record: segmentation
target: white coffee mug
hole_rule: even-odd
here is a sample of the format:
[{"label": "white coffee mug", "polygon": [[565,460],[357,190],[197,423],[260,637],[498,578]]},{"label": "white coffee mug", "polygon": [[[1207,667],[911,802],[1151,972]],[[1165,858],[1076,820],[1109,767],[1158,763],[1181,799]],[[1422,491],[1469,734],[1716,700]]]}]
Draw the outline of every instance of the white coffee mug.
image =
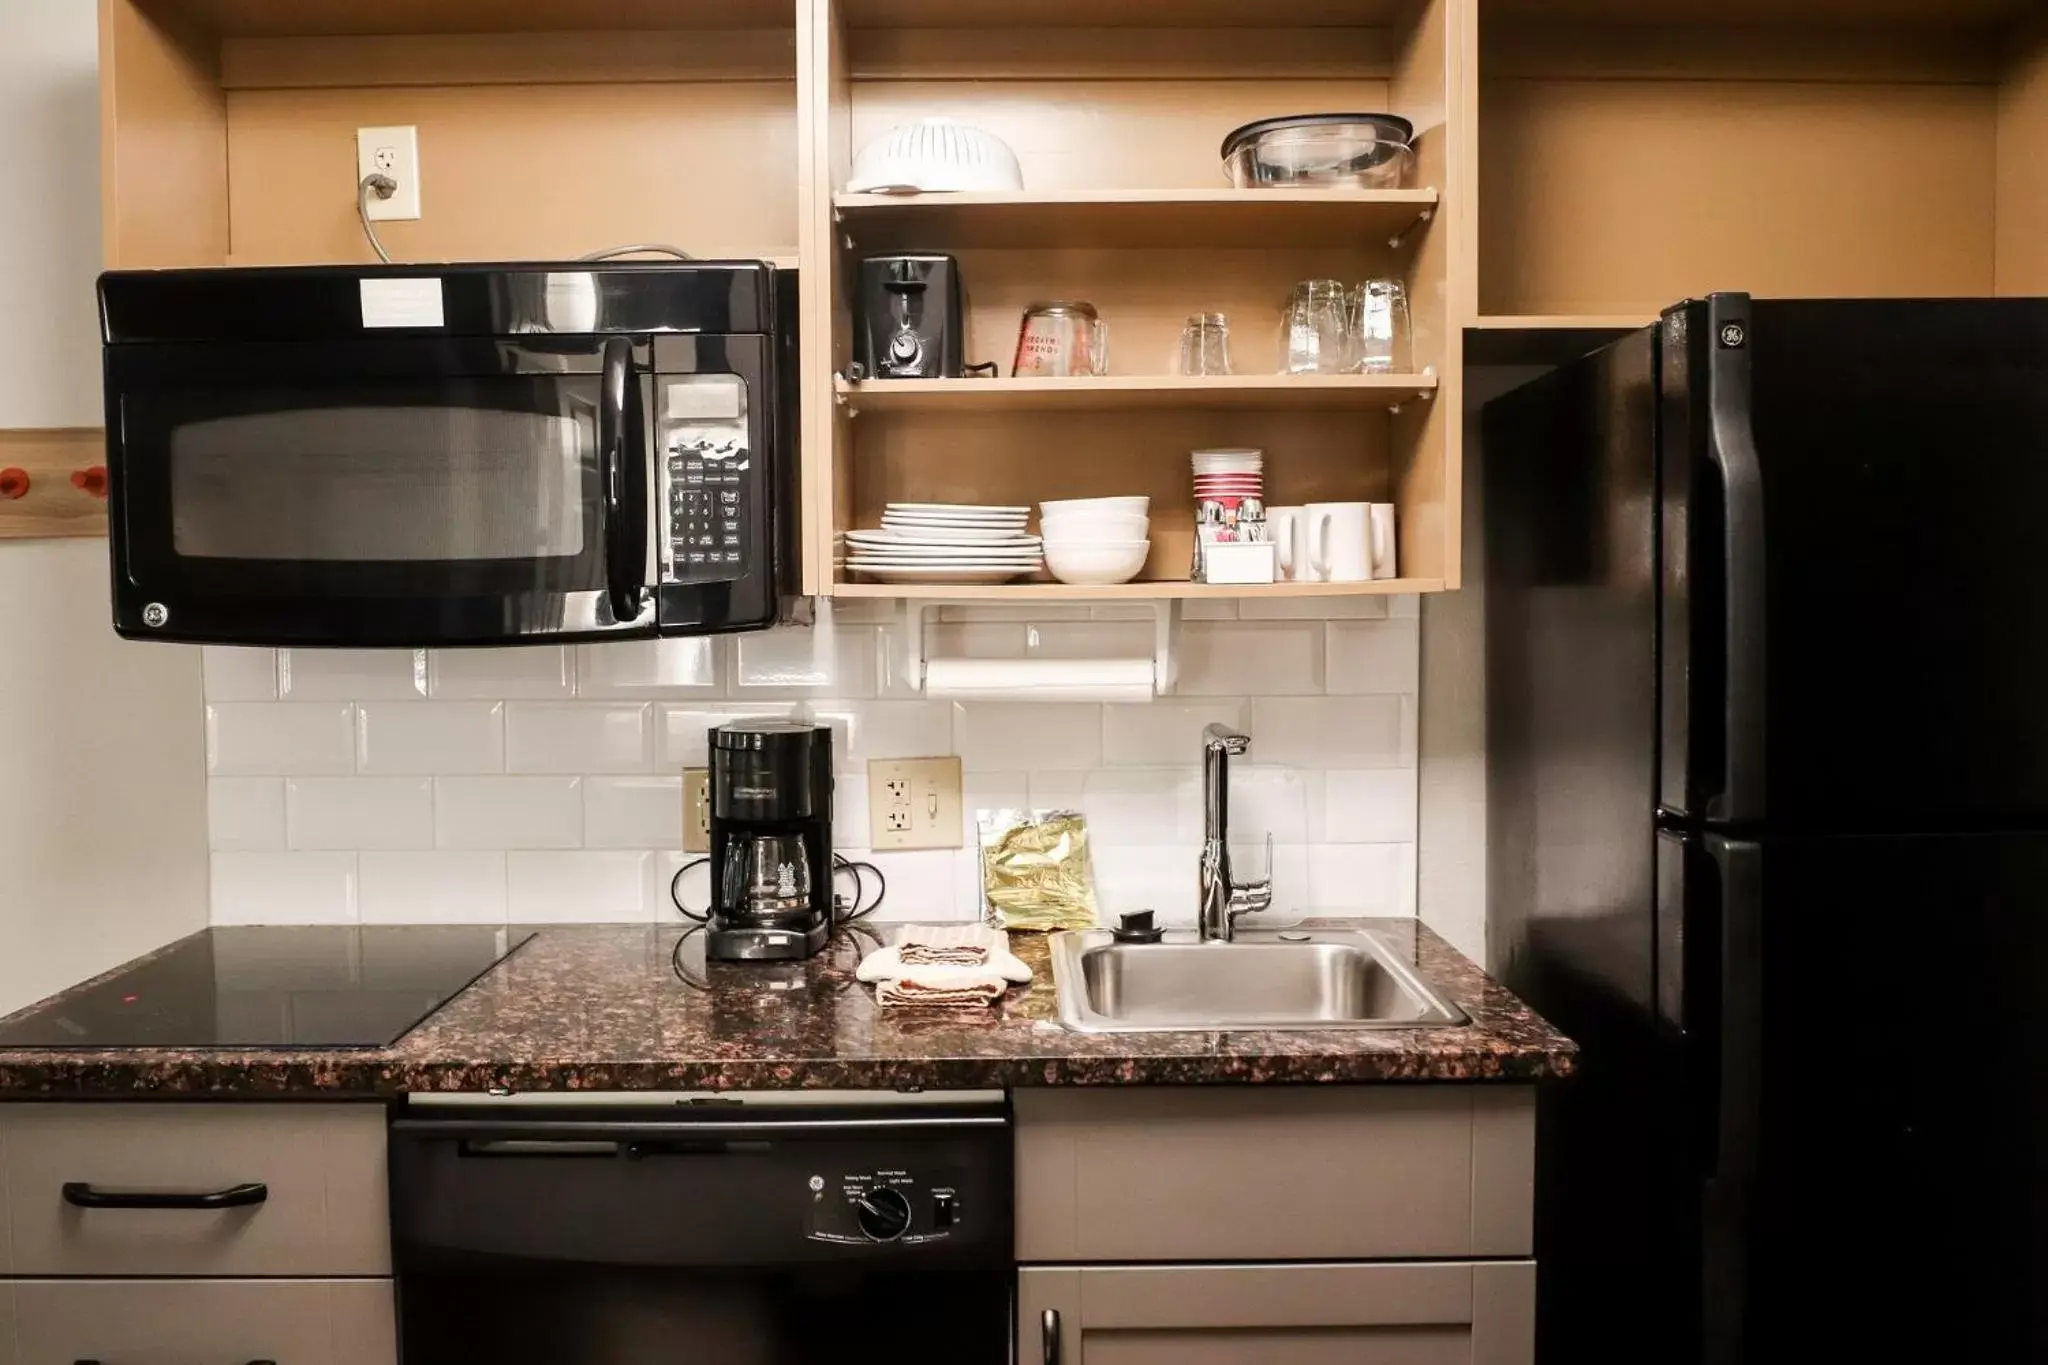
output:
[{"label": "white coffee mug", "polygon": [[1398,577],[1397,569],[1394,504],[1376,503],[1370,505],[1371,562],[1373,579],[1389,579]]},{"label": "white coffee mug", "polygon": [[1329,582],[1364,582],[1373,578],[1370,526],[1370,504],[1363,502],[1309,504],[1305,509],[1306,523],[1305,539],[1313,580]]},{"label": "white coffee mug", "polygon": [[1266,512],[1269,537],[1276,546],[1278,581],[1305,580],[1311,577],[1306,551],[1306,508],[1297,506],[1269,507]]}]

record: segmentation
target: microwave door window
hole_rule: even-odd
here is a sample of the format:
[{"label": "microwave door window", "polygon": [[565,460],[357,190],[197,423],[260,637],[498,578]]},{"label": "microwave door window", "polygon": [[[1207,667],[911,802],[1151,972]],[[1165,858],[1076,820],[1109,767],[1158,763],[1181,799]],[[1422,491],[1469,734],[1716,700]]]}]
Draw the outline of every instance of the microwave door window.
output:
[{"label": "microwave door window", "polygon": [[556,381],[553,409],[373,403],[283,409],[197,418],[171,429],[168,452],[172,551],[185,559],[318,563],[522,562],[584,559],[592,533],[596,435],[595,395]]}]

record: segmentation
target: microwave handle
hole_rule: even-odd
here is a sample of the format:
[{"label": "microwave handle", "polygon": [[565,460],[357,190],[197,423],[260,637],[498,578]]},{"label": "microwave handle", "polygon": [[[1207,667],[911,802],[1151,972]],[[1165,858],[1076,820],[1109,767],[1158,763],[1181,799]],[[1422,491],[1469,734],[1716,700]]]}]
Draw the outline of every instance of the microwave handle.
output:
[{"label": "microwave handle", "polygon": [[[637,399],[638,387],[632,376],[632,343],[628,337],[614,336],[604,341],[598,422],[603,494],[599,526],[605,555],[607,589],[614,620],[628,624],[639,617],[647,532],[646,515],[628,515],[627,479],[645,476],[636,452],[630,449],[630,404]],[[631,500],[644,508],[645,498]]]}]

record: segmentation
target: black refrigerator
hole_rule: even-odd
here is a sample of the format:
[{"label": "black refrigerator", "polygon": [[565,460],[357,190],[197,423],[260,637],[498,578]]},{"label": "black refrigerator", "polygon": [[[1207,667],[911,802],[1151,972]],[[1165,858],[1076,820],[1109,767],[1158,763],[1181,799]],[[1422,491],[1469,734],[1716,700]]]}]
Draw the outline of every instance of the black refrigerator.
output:
[{"label": "black refrigerator", "polygon": [[1496,974],[1582,1045],[1580,1074],[1543,1091],[1538,1125],[1539,1362],[2048,1361],[2048,300],[1776,301],[1721,294],[1680,304],[1646,327],[1489,403],[1483,413],[1489,948]]}]

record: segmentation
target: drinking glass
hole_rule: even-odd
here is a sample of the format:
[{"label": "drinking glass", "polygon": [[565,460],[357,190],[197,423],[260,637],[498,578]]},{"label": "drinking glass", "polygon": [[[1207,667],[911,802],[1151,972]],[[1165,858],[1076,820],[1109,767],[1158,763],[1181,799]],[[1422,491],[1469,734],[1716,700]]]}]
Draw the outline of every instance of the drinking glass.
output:
[{"label": "drinking glass", "polygon": [[1201,314],[1188,317],[1181,334],[1179,362],[1179,372],[1183,375],[1228,375],[1233,372],[1230,359],[1227,317],[1222,314]]},{"label": "drinking glass", "polygon": [[1350,342],[1353,372],[1369,374],[1406,373],[1411,367],[1411,330],[1409,306],[1404,283],[1397,279],[1370,279],[1359,285],[1352,295],[1350,307]]},{"label": "drinking glass", "polygon": [[1284,374],[1340,374],[1351,369],[1347,292],[1343,283],[1333,280],[1312,280],[1299,283],[1294,288],[1287,307],[1282,338]]}]

